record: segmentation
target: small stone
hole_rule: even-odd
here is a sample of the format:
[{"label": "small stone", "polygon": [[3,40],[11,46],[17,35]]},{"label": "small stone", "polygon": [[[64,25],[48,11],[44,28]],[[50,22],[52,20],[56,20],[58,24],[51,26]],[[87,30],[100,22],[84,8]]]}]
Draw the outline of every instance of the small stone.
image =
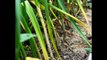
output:
[{"label": "small stone", "polygon": [[69,58],[69,56],[64,56],[64,60],[65,59]]}]

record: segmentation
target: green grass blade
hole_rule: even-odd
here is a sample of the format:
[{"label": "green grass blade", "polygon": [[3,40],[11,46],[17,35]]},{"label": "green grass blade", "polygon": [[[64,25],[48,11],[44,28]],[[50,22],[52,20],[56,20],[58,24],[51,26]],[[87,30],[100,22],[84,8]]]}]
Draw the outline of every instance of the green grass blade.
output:
[{"label": "green grass blade", "polygon": [[26,10],[26,11],[29,17],[30,18],[36,33],[40,43],[43,53],[45,60],[49,60],[48,54],[46,49],[46,45],[45,45],[44,41],[41,30],[40,31],[40,27],[37,20],[32,8],[27,0],[26,2],[25,0]]},{"label": "green grass blade", "polygon": [[49,3],[49,6],[53,8],[62,13],[72,18],[81,25],[84,26],[82,25],[87,26],[86,24],[85,24],[80,20],[66,12],[60,9]]},{"label": "green grass blade", "polygon": [[56,19],[58,19],[56,15],[52,9],[50,9],[51,12],[55,18]]},{"label": "green grass blade", "polygon": [[88,25],[89,25],[89,22],[85,12],[81,3],[80,4],[80,0],[76,0],[81,10],[83,15],[85,18]]},{"label": "green grass blade", "polygon": [[78,4],[80,8],[83,15],[84,16],[89,27],[89,32],[90,30],[89,34],[92,35],[91,32],[91,28],[89,22],[89,21],[86,14],[82,5],[80,2],[80,0],[76,0],[76,1]]},{"label": "green grass blade", "polygon": [[[26,11],[25,7],[25,3],[21,3],[22,5],[21,6],[22,16],[22,20],[21,21],[25,29],[25,32],[32,34],[32,33],[29,27],[28,18],[27,13],[24,11]],[[39,57],[41,60],[41,55],[38,48],[34,38],[31,38],[29,41],[31,49],[32,55],[34,57]]]},{"label": "green grass blade", "polygon": [[27,56],[26,51],[25,50],[21,42],[20,41],[20,45],[19,45],[21,50],[24,57],[24,60]]},{"label": "green grass blade", "polygon": [[15,9],[16,17],[15,15],[16,20],[15,24],[16,22],[15,29],[15,60],[20,60],[19,57],[19,52],[20,46],[19,48],[20,40],[20,21],[21,17],[20,12],[20,0],[15,0]]},{"label": "green grass blade", "polygon": [[47,0],[43,0],[45,8],[46,18],[48,26],[48,30],[51,41],[53,45],[55,51],[60,59],[62,58],[60,56],[57,48],[53,37],[52,30],[51,28],[54,28],[52,24],[51,19],[49,15],[49,11],[48,4]]},{"label": "green grass blade", "polygon": [[[38,48],[34,38],[32,38],[29,40],[32,53],[33,58],[34,57],[38,57],[37,56],[38,53],[39,58],[42,59],[41,55]],[[25,30],[26,32],[31,34],[31,31],[26,21],[28,19],[24,20],[26,19],[22,16],[22,20],[21,20],[25,28]],[[37,53],[36,52],[37,50]]]},{"label": "green grass blade", "polygon": [[45,21],[44,23],[45,20],[43,18],[42,13],[40,9],[40,5],[38,1],[39,0],[35,0],[35,3],[37,8],[38,14],[39,14],[42,25],[42,26],[44,30],[46,41],[50,55],[52,59],[54,58],[51,47],[49,40],[48,35],[46,28]]}]

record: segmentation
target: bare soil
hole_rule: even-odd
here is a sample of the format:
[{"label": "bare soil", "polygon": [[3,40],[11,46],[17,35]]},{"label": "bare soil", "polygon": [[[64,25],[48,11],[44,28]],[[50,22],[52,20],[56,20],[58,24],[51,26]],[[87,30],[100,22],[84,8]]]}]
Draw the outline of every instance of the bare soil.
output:
[{"label": "bare soil", "polygon": [[[66,28],[64,39],[63,41],[63,36],[62,31],[63,33],[61,26],[59,25],[54,26],[56,27],[58,34],[59,32],[58,45],[60,47],[58,47],[60,50],[60,54],[63,60],[87,60],[87,58],[89,54],[89,52],[88,54],[84,48],[88,48],[88,47],[87,43],[86,45],[84,41],[80,36],[75,30],[72,26],[73,25],[68,24],[72,27],[66,26],[65,30]],[[90,43],[92,43],[92,38],[91,40],[92,37],[87,34],[83,28],[79,27],[82,31],[85,36],[86,36]],[[92,16],[91,13],[92,12],[89,8],[86,12],[87,16],[90,21],[90,26],[92,22],[91,17]],[[85,22],[85,20],[81,14],[80,13],[79,19]]]}]

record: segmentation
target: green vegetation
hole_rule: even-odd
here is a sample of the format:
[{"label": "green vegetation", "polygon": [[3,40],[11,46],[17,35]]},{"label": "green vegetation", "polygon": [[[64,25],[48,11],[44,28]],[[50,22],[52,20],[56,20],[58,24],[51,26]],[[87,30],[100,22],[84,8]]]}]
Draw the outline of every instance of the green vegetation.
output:
[{"label": "green vegetation", "polygon": [[[80,0],[15,0],[15,7],[16,17],[15,36],[15,60],[20,60],[24,59],[25,60],[28,56],[28,54],[26,52],[26,48],[24,44],[27,44],[24,42],[29,42],[29,46],[31,51],[31,57],[36,58],[38,58],[42,60],[52,60],[56,59],[53,53],[53,49],[54,50],[58,58],[58,59],[62,60],[61,56],[59,52],[57,44],[58,36],[57,37],[58,31],[57,33],[56,28],[54,24],[56,20],[59,21],[60,21],[60,25],[62,26],[64,37],[63,35],[63,39],[64,41],[65,31],[65,24],[66,20],[64,19],[67,19],[80,36],[88,46],[90,48],[86,49],[89,51],[93,48],[92,47],[88,40],[79,27],[80,26],[85,30],[87,34],[92,35],[91,32],[91,26],[89,25],[89,21],[86,15],[85,11],[86,7],[82,6],[85,5],[87,6],[87,0],[83,0],[83,4],[81,4]],[[71,7],[72,5],[74,9],[75,7],[78,11],[81,10],[80,13],[82,13],[84,18],[86,22],[84,22],[76,16],[73,14],[77,14],[78,13],[74,11],[76,10],[71,9]],[[37,42],[38,41],[40,42]]]}]

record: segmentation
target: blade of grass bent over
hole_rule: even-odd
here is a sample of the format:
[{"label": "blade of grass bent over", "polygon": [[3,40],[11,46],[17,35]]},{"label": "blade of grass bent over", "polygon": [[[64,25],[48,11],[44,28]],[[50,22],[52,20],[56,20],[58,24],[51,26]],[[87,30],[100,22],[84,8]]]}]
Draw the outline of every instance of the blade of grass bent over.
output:
[{"label": "blade of grass bent over", "polygon": [[91,35],[92,35],[89,28],[91,28],[89,26],[84,23],[80,20],[66,12],[60,9],[49,3],[48,5],[53,8],[62,13],[70,17],[74,20],[79,24],[82,26],[83,26],[84,30],[85,28],[87,32]]}]

